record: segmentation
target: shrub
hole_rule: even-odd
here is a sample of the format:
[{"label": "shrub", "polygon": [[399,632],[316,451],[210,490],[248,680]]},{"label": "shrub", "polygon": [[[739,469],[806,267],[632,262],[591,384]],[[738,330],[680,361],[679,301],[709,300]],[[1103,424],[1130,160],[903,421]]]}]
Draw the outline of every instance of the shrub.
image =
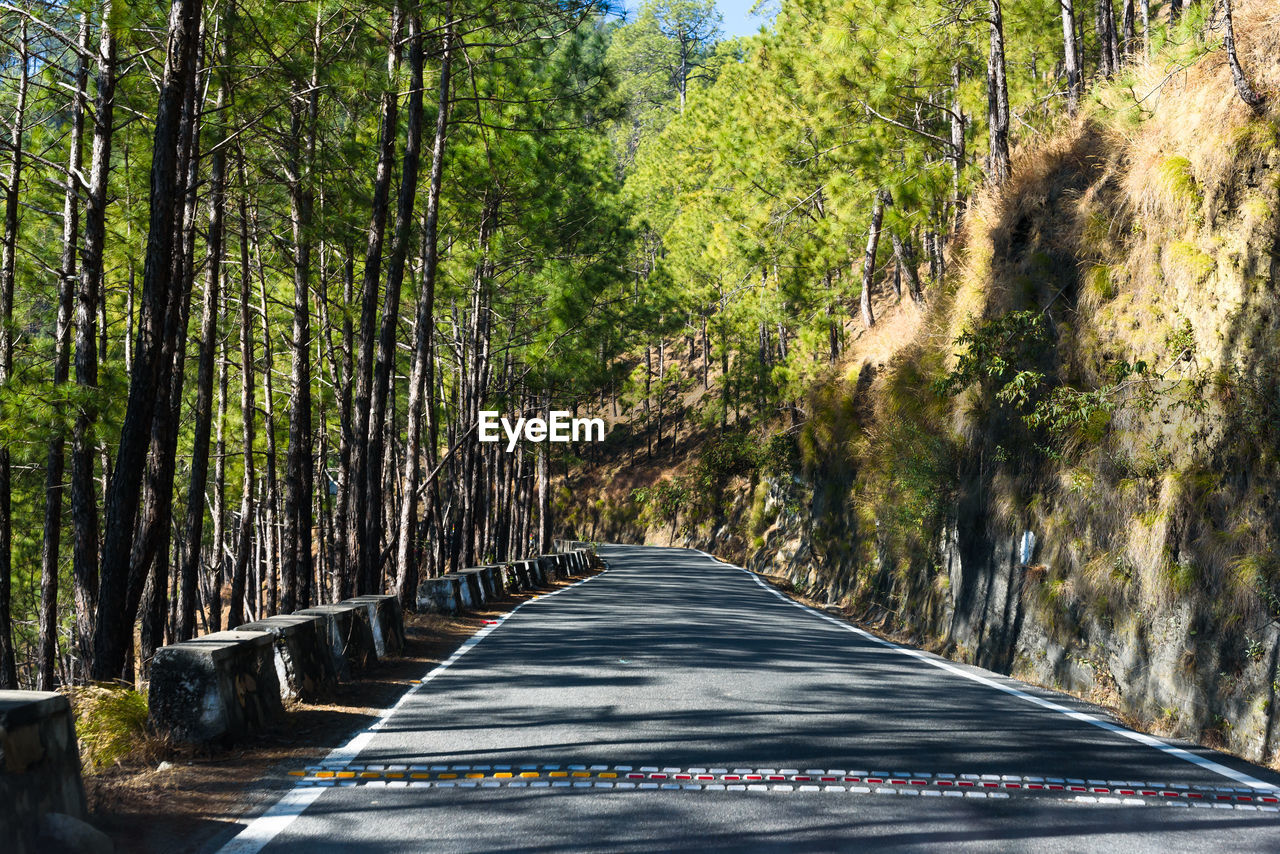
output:
[{"label": "shrub", "polygon": [[148,709],[146,696],[130,688],[101,686],[87,686],[75,689],[71,699],[77,716],[76,729],[83,746],[82,761],[87,771],[94,772],[114,765],[147,745],[147,727]]}]

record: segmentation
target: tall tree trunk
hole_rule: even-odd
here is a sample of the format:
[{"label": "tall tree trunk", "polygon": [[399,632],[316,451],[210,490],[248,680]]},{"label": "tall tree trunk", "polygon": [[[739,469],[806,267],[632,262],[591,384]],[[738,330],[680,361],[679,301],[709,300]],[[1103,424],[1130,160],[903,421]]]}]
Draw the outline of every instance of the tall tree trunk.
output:
[{"label": "tall tree trunk", "polygon": [[1224,18],[1225,28],[1224,45],[1227,51],[1230,69],[1237,93],[1242,101],[1256,114],[1260,115],[1263,111],[1265,100],[1251,85],[1242,68],[1238,58],[1235,41],[1232,11],[1232,0],[1224,0]]},{"label": "tall tree trunk", "polygon": [[[10,143],[10,161],[5,190],[4,230],[0,243],[0,386],[9,381],[12,370],[13,346],[13,301],[16,265],[16,242],[18,230],[19,189],[22,178],[25,113],[29,84],[29,45],[26,19],[22,18],[20,26],[18,61],[20,65],[18,90]],[[12,548],[11,485],[10,452],[8,446],[0,446],[0,689],[18,689],[11,621]]]},{"label": "tall tree trunk", "polygon": [[1143,51],[1146,58],[1150,58],[1151,48],[1150,9],[1150,0],[1141,0],[1141,14],[1143,26]]},{"label": "tall tree trunk", "polygon": [[[210,631],[220,631],[222,627],[222,589],[224,581],[225,555],[226,491],[226,426],[229,362],[226,340],[220,335],[218,363],[218,399],[215,418],[214,467],[214,480],[211,512],[213,525],[211,549],[211,569],[207,624]],[[224,287],[223,302],[220,314],[225,316],[226,293]]]},{"label": "tall tree trunk", "polygon": [[1119,70],[1119,49],[1117,39],[1114,8],[1111,0],[1098,0],[1096,7],[1096,29],[1099,45],[1099,62],[1098,71],[1100,76],[1106,78],[1111,76]]},{"label": "tall tree trunk", "polygon": [[[179,640],[188,640],[195,635],[196,596],[202,548],[212,420],[215,359],[218,343],[219,309],[221,304],[222,264],[224,250],[226,161],[222,120],[226,97],[224,78],[219,84],[213,114],[215,118],[209,181],[207,254],[205,292],[201,320],[195,404],[193,414],[193,441],[190,476],[184,526],[186,547],[179,573],[181,601],[177,635]],[[225,67],[227,57],[224,49],[221,66]],[[215,551],[214,562],[221,558]]]},{"label": "tall tree trunk", "polygon": [[893,244],[898,265],[906,277],[908,293],[913,301],[917,304],[923,302],[923,294],[916,266],[915,253],[910,241],[904,241],[896,232],[891,230],[890,235]]},{"label": "tall tree trunk", "polygon": [[94,651],[91,674],[97,680],[112,680],[122,674],[130,643],[136,603],[129,603],[130,561],[151,428],[162,370],[167,310],[173,285],[171,263],[175,248],[175,212],[178,208],[179,146],[184,96],[195,73],[201,0],[173,0],[170,13],[167,55],[155,125],[151,170],[150,221],[144,268],[142,301],[129,392],[108,500],[101,568],[101,583],[94,637]]},{"label": "tall tree trunk", "polygon": [[[170,272],[171,287],[162,351],[162,363],[143,490],[143,509],[131,556],[127,599],[131,623],[150,578],[150,592],[140,632],[140,674],[145,680],[154,651],[173,635],[166,624],[167,604],[177,600],[169,594],[170,582],[177,582],[176,574],[170,575],[176,456],[185,373],[190,306],[194,282],[194,255],[201,109],[195,72],[188,77],[179,143],[178,191],[184,202],[174,221],[174,250]],[[198,62],[204,30],[201,26],[195,51]]]},{"label": "tall tree trunk", "polygon": [[860,298],[860,309],[864,326],[868,329],[876,325],[871,300],[871,293],[886,198],[886,193],[882,190],[876,192],[868,238],[863,260],[862,279],[862,292]]},{"label": "tall tree trunk", "polygon": [[259,274],[259,288],[262,330],[264,345],[264,429],[267,445],[264,492],[266,500],[265,529],[259,535],[266,538],[264,577],[259,580],[266,585],[266,610],[272,614],[278,613],[279,593],[280,553],[277,529],[278,494],[276,424],[274,401],[274,357],[271,339],[265,278],[261,255],[261,249],[256,240],[257,224],[255,215],[254,242],[254,252]]},{"label": "tall tree trunk", "polygon": [[245,199],[248,189],[241,155],[241,179],[242,191],[239,205],[241,229],[240,240],[240,310],[239,323],[242,375],[241,394],[243,474],[239,524],[236,550],[231,581],[228,626],[234,627],[244,623],[244,603],[250,553],[250,542],[253,536],[253,498],[255,462],[254,447],[255,425],[255,393],[253,336],[250,311],[251,277],[249,265],[247,204]]},{"label": "tall tree trunk", "polygon": [[990,0],[990,48],[987,70],[988,115],[990,142],[990,178],[995,185],[1001,186],[1009,179],[1011,172],[1009,144],[1010,114],[1006,74],[1005,46],[1002,7],[1003,0]]},{"label": "tall tree trunk", "polygon": [[[396,567],[396,593],[404,608],[412,608],[417,585],[418,567],[412,556],[412,531],[416,525],[421,434],[424,400],[430,405],[433,383],[431,354],[433,349],[435,284],[438,261],[438,217],[448,119],[452,54],[452,29],[448,26],[445,31],[438,88],[438,101],[422,241],[422,277],[417,307],[414,359],[410,377],[402,501],[397,542]],[[421,45],[415,48],[416,76],[421,87]],[[452,4],[447,4],[445,16],[451,18]],[[434,477],[429,488],[434,488]]]},{"label": "tall tree trunk", "polygon": [[[414,212],[420,167],[423,117],[423,38],[418,13],[408,15],[408,34],[410,75],[405,148],[401,164],[402,170],[394,233],[387,265],[386,284],[372,388],[368,434],[369,444],[367,501],[369,509],[365,549],[373,558],[373,576],[369,579],[370,593],[383,591],[381,564],[384,502],[382,492],[384,447],[390,382],[396,357],[396,334],[401,294],[410,241],[414,226]],[[397,565],[397,581],[401,571]]]},{"label": "tall tree trunk", "polygon": [[1083,80],[1078,62],[1078,51],[1075,34],[1074,0],[1058,0],[1061,10],[1064,47],[1064,68],[1067,79],[1067,98],[1068,114],[1074,116],[1078,110],[1082,93]]},{"label": "tall tree trunk", "polygon": [[[105,222],[113,134],[114,96],[116,81],[116,46],[110,22],[112,0],[104,0],[97,61],[94,129],[88,191],[85,198],[85,229],[81,270],[76,300],[75,381],[80,390],[96,387],[98,380],[98,318],[104,266]],[[76,641],[86,677],[92,669],[92,643],[99,589],[98,540],[98,506],[94,483],[94,455],[97,443],[92,430],[93,414],[82,407],[77,413],[73,428],[71,470],[71,509],[74,532],[73,571],[76,605]]]},{"label": "tall tree trunk", "polygon": [[300,92],[294,95],[292,116],[289,194],[294,255],[293,260],[294,283],[291,381],[292,389],[288,443],[286,460],[283,551],[281,564],[284,586],[282,608],[286,613],[310,604],[310,586],[314,571],[312,497],[314,490],[314,470],[312,450],[311,354],[310,285],[313,247],[312,226],[315,193],[313,178],[318,116],[321,11],[317,6],[313,37],[312,67],[305,103]]},{"label": "tall tree trunk", "polygon": [[77,268],[77,246],[80,204],[79,199],[86,89],[88,73],[89,28],[87,14],[81,14],[78,43],[81,51],[76,73],[63,210],[62,254],[60,263],[58,308],[55,336],[54,377],[55,432],[49,443],[47,455],[41,577],[41,598],[37,686],[38,690],[52,690],[55,686],[59,565],[61,539],[66,437],[63,431],[62,402],[63,387],[68,382],[73,304],[78,281]]},{"label": "tall tree trunk", "polygon": [[950,139],[951,143],[948,156],[952,164],[952,195],[953,227],[957,233],[962,225],[963,213],[965,205],[963,175],[967,160],[965,127],[966,121],[960,97],[960,63],[953,63],[951,70],[951,79],[952,83],[950,117]]},{"label": "tall tree trunk", "polygon": [[1135,51],[1137,46],[1135,5],[1134,0],[1124,0],[1122,19],[1122,35],[1121,52],[1123,57],[1128,57]]},{"label": "tall tree trunk", "polygon": [[376,342],[375,330],[384,241],[397,131],[398,97],[396,84],[401,11],[398,3],[392,10],[385,82],[381,98],[381,117],[379,137],[379,153],[373,188],[362,288],[360,333],[358,345],[358,364],[354,380],[353,443],[350,479],[354,498],[349,507],[348,564],[357,581],[357,593],[373,593],[373,567],[376,557],[366,549],[369,508],[369,468],[373,464],[369,441],[371,389]]}]

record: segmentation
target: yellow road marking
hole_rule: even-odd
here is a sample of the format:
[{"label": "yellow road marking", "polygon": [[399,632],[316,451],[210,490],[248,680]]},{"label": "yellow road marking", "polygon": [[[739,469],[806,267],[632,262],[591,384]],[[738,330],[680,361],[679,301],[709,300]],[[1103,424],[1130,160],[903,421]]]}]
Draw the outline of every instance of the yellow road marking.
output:
[{"label": "yellow road marking", "polygon": [[467,779],[479,779],[485,776],[483,773],[469,773],[465,775]]},{"label": "yellow road marking", "polygon": [[523,778],[537,778],[540,776],[538,772],[526,771],[527,772],[522,772],[520,776]]},{"label": "yellow road marking", "polygon": [[412,779],[421,780],[430,779],[431,775],[427,773],[414,773],[410,775]]},{"label": "yellow road marking", "polygon": [[512,778],[513,774],[509,772],[500,772],[494,774],[494,778]]},{"label": "yellow road marking", "polygon": [[390,779],[403,779],[405,775],[403,773],[395,772],[387,773],[385,776]]},{"label": "yellow road marking", "polygon": [[591,776],[589,772],[583,771],[575,771],[571,776],[578,778],[587,777]]},{"label": "yellow road marking", "polygon": [[568,776],[567,772],[559,771],[553,771],[548,774],[549,777],[566,777]]},{"label": "yellow road marking", "polygon": [[381,777],[381,775],[379,772],[365,771],[366,772],[361,772],[360,776],[365,779],[375,779]]},{"label": "yellow road marking", "polygon": [[300,777],[306,776],[306,771],[291,771],[287,773],[291,776]]},{"label": "yellow road marking", "polygon": [[332,771],[318,771],[315,776],[319,778],[331,778],[335,776],[335,773]]},{"label": "yellow road marking", "polygon": [[441,774],[439,778],[442,779],[456,779],[459,775],[451,773],[447,773],[445,774]]},{"label": "yellow road marking", "polygon": [[606,772],[604,773],[600,773],[598,776],[603,779],[612,779],[617,778],[618,774],[610,772]]},{"label": "yellow road marking", "polygon": [[341,771],[336,774],[337,777],[347,779],[355,777],[355,772],[347,771]]}]

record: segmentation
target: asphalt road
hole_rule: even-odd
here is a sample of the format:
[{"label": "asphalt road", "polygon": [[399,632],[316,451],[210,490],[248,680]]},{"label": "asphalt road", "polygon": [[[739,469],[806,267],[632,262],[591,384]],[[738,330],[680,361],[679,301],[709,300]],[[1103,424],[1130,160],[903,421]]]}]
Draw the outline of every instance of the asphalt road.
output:
[{"label": "asphalt road", "polygon": [[1280,813],[1272,811],[1280,775],[1212,751],[1136,735],[1107,722],[1094,707],[990,673],[884,643],[786,600],[744,572],[688,550],[615,546],[602,550],[610,570],[575,587],[532,601],[487,633],[347,747],[312,765],[293,789],[224,851],[766,851],[885,850],[1064,851],[1280,851]]}]

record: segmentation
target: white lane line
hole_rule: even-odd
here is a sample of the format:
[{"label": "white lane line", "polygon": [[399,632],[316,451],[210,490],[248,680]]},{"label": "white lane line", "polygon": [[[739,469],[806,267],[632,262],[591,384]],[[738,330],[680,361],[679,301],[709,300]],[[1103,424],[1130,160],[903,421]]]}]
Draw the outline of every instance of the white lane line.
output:
[{"label": "white lane line", "polygon": [[[375,735],[413,694],[442,673],[506,621],[527,605],[572,589],[602,575],[607,569],[566,587],[538,595],[521,603],[492,624],[487,625],[466,641],[448,658],[407,690],[395,704],[383,711],[369,727],[355,734],[346,744],[332,750],[321,763],[327,767],[345,767],[363,751]],[[304,812],[326,789],[322,787],[302,787],[289,790],[261,815],[254,819],[220,849],[218,854],[257,854]]]},{"label": "white lane line", "polygon": [[721,560],[705,552],[694,550],[723,565],[748,574],[759,586],[785,602],[833,625],[939,669],[978,683],[1063,715],[1124,737],[1253,788],[1270,789],[1275,787],[1250,775],[1237,771],[1205,757],[1176,746],[1168,744],[1150,735],[1132,730],[1093,715],[1078,711],[996,681],[943,660],[881,638],[856,626],[818,611],[788,597],[765,582],[755,573]]}]

